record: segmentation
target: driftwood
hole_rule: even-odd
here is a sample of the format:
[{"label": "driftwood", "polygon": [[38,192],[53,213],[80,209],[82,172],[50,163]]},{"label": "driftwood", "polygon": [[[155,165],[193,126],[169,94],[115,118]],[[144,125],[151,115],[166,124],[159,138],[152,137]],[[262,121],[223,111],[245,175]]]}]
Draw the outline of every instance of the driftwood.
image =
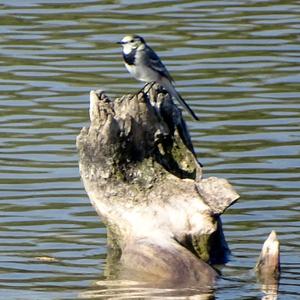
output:
[{"label": "driftwood", "polygon": [[168,95],[156,84],[147,94],[143,91],[134,96],[128,95],[112,101],[101,91],[90,91],[90,116],[91,124],[89,128],[83,128],[77,139],[77,145],[80,157],[80,171],[85,188],[94,207],[107,226],[109,247],[119,254],[122,267],[119,273],[135,275],[148,280],[160,278],[162,282],[199,283],[209,284],[215,279],[216,272],[208,263],[223,263],[229,252],[222,230],[220,216],[239,196],[225,179],[213,178],[202,179],[202,168],[195,155],[190,137],[180,111]]},{"label": "driftwood", "polygon": [[269,236],[264,243],[257,263],[255,269],[256,270],[258,279],[262,286],[262,291],[267,295],[266,299],[270,300],[273,299],[277,299],[277,295],[279,282],[280,272],[280,244],[275,231],[272,231]]},{"label": "driftwood", "polygon": [[[116,277],[155,283],[162,286],[189,286],[193,285],[212,286],[217,274],[210,264],[225,262],[229,253],[228,247],[223,234],[220,215],[238,199],[238,195],[226,180],[213,177],[202,179],[202,166],[197,160],[189,134],[181,113],[168,94],[157,85],[153,85],[150,91],[142,91],[136,96],[127,95],[112,101],[101,91],[90,91],[90,127],[82,129],[77,141],[80,159],[80,171],[83,183],[93,206],[107,226],[109,251],[107,262],[107,275],[112,278]],[[118,271],[113,267],[118,261]]]}]

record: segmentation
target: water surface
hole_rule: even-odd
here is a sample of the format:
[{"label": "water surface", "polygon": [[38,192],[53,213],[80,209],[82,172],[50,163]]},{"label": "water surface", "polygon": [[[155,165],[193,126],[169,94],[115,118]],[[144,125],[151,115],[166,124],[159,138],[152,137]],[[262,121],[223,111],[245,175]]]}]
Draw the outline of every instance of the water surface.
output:
[{"label": "water surface", "polygon": [[0,230],[0,294],[2,299],[72,299],[94,295],[104,299],[122,297],[127,299],[141,297],[176,297],[183,300],[184,295],[195,295],[198,291],[145,291],[140,291],[133,285],[125,285],[121,282],[103,282],[106,248],[105,228],[91,206],[80,181],[75,140],[80,129],[88,123],[89,90],[102,87],[111,97],[138,90],[142,85],[129,77],[121,61],[120,48],[114,43],[129,33],[140,33],[160,55],[175,79],[179,90],[200,118],[201,122],[194,122],[186,115],[199,159],[205,166],[205,176],[217,176],[227,178],[241,194],[241,200],[223,215],[224,230],[233,254],[230,262],[222,268],[223,276],[214,292],[217,299],[259,299],[264,295],[259,285],[247,277],[248,272],[255,264],[263,241],[273,228],[281,241],[282,276],[279,289],[279,299],[300,299],[300,185],[300,133],[300,87],[300,7],[298,1],[241,1],[98,1],[2,0],[0,4],[0,146],[0,205],[1,209]]}]

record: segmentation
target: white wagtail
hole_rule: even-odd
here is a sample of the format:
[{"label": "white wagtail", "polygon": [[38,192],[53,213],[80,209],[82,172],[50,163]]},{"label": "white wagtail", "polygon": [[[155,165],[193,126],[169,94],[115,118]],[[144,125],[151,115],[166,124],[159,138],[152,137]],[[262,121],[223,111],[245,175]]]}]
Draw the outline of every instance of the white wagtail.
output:
[{"label": "white wagtail", "polygon": [[137,35],[127,35],[118,43],[122,45],[123,49],[123,56],[126,67],[130,74],[134,76],[137,80],[149,83],[154,82],[159,84],[166,89],[169,94],[173,97],[177,99],[181,104],[191,115],[195,120],[199,120],[198,118],[192,110],[181,96],[176,90],[174,86],[174,81],[166,68],[158,56],[153,49],[148,46],[143,38]]}]

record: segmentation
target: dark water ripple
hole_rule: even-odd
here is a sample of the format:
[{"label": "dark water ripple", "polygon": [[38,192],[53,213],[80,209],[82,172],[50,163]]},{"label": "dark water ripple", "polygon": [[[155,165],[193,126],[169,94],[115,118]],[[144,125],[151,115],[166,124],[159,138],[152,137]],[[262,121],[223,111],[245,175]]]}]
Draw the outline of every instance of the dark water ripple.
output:
[{"label": "dark water ripple", "polygon": [[280,299],[295,299],[300,297],[299,281],[300,275],[299,251],[300,204],[299,170],[300,162],[300,107],[299,100],[300,66],[300,7],[298,1],[237,1],[95,1],[3,0],[0,4],[0,196],[0,295],[9,299],[71,299],[92,296],[104,299],[122,297],[174,297],[195,296],[198,291],[178,291],[144,290],[119,283],[102,282],[106,252],[105,228],[92,208],[80,182],[75,144],[76,135],[88,120],[88,90],[101,87],[112,96],[134,91],[142,86],[130,78],[121,62],[120,50],[115,44],[125,33],[141,33],[160,54],[175,78],[178,88],[201,118],[199,124],[187,119],[199,158],[205,166],[205,176],[221,176],[230,180],[243,197],[223,216],[224,230],[232,251],[232,259],[222,270],[223,276],[218,285],[216,296],[221,299],[260,299],[263,295],[259,285],[249,278],[248,271],[255,265],[262,243],[271,230],[275,229],[281,242],[282,277],[279,292]]}]

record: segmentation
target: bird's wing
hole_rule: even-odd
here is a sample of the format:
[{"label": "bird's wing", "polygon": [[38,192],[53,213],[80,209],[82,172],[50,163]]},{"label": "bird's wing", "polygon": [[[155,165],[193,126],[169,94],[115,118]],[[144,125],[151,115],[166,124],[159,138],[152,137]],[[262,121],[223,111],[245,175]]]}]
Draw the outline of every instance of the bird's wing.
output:
[{"label": "bird's wing", "polygon": [[161,61],[157,54],[148,46],[146,47],[145,48],[145,55],[150,59],[147,59],[145,60],[147,65],[152,69],[158,72],[161,76],[165,77],[172,82],[174,82],[174,81],[170,74],[163,63]]},{"label": "bird's wing", "polygon": [[169,94],[177,100],[190,114],[195,120],[199,120],[199,119],[195,113],[193,111],[182,97],[176,90],[172,83],[167,78],[163,78],[161,82],[162,86],[167,90]]}]

